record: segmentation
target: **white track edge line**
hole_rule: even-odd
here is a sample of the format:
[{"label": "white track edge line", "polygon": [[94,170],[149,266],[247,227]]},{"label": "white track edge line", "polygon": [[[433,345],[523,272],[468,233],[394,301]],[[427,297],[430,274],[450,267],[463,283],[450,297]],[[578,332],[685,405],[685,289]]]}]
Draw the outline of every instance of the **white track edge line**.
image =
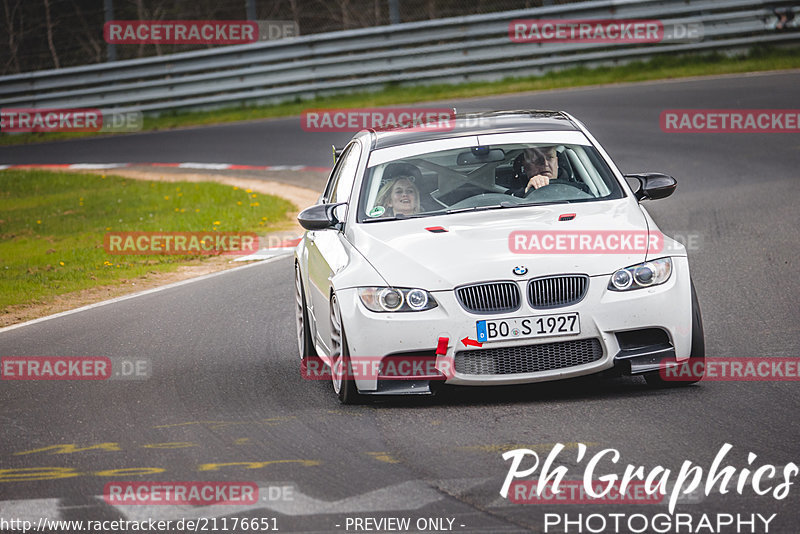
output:
[{"label": "white track edge line", "polygon": [[270,263],[282,259],[289,257],[287,254],[257,261],[253,263],[207,274],[201,276],[180,281],[130,294],[99,302],[47,316],[30,320],[22,323],[7,326],[0,329],[0,333],[31,325],[53,319],[85,311],[99,307],[146,295],[210,278],[232,272]]}]

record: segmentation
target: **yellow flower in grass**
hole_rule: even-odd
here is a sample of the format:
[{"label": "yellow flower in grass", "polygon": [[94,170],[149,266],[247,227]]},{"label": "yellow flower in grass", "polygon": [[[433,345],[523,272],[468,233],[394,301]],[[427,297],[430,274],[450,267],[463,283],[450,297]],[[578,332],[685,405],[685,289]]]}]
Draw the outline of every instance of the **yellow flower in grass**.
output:
[{"label": "yellow flower in grass", "polygon": [[220,221],[216,221],[212,224],[216,225],[220,225],[221,223]]},{"label": "yellow flower in grass", "polygon": [[61,261],[58,263],[62,266],[63,266],[66,264],[62,261]]},{"label": "yellow flower in grass", "polygon": [[251,197],[252,198],[256,198],[257,196],[256,194],[252,194]]},{"label": "yellow flower in grass", "polygon": [[242,205],[243,203],[241,201],[237,201],[237,205]]},{"label": "yellow flower in grass", "polygon": [[171,198],[167,195],[165,196],[164,197],[165,200],[169,200]]},{"label": "yellow flower in grass", "polygon": [[247,193],[251,193],[252,191],[252,189],[246,189],[245,192]]},{"label": "yellow flower in grass", "polygon": [[36,222],[37,224],[41,224],[42,221],[41,220],[37,220]]}]

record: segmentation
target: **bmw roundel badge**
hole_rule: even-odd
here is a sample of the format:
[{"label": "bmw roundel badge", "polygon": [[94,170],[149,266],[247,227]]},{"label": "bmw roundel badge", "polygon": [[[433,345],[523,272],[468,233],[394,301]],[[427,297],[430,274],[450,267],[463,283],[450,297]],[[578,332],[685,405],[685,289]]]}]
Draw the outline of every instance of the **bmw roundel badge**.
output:
[{"label": "bmw roundel badge", "polygon": [[517,266],[513,268],[513,273],[521,276],[527,274],[528,270],[527,267],[523,266]]}]

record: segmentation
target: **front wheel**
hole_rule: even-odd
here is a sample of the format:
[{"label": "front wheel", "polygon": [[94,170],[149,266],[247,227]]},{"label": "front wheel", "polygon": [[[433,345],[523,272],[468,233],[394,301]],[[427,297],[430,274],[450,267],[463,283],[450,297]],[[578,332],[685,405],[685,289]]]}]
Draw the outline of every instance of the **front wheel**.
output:
[{"label": "front wheel", "polygon": [[[692,334],[690,356],[690,361],[692,364],[700,362],[698,366],[692,365],[693,369],[704,369],[705,352],[704,335],[704,331],[699,303],[693,282],[690,282],[691,286],[692,308]],[[687,380],[666,380],[661,376],[660,371],[654,371],[644,375],[647,384],[654,387],[674,387],[690,385],[702,380],[703,376],[693,376]]]},{"label": "front wheel", "polygon": [[334,392],[342,404],[356,404],[362,401],[362,397],[359,393],[353,376],[347,340],[336,295],[331,296],[331,373]]}]

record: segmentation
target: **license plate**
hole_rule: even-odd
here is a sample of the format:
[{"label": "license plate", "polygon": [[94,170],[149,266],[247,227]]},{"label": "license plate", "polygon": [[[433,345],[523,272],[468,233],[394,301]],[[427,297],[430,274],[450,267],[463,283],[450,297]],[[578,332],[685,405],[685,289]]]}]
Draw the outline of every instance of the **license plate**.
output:
[{"label": "license plate", "polygon": [[513,339],[520,339],[580,334],[579,313],[574,313],[543,315],[508,319],[488,320],[477,321],[476,325],[477,331],[477,341],[482,342],[499,341]]}]

